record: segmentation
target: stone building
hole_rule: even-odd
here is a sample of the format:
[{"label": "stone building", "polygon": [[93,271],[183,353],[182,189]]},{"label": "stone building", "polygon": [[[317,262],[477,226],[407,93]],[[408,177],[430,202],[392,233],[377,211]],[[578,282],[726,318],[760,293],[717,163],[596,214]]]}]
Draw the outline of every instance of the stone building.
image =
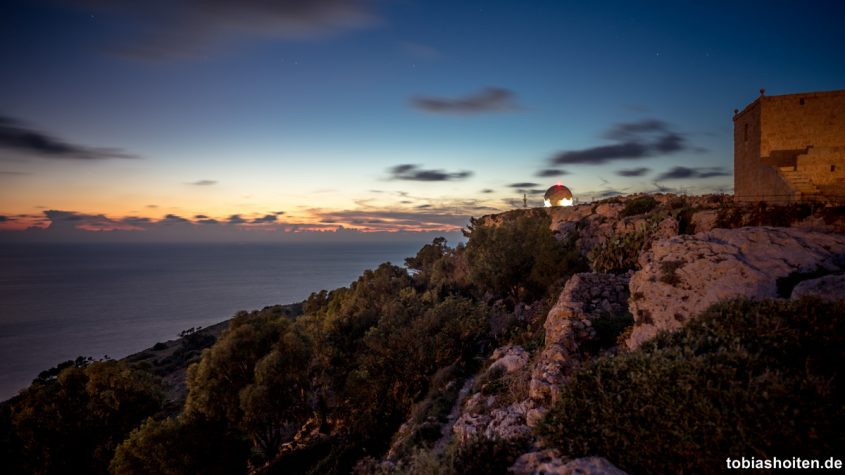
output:
[{"label": "stone building", "polygon": [[845,203],[845,90],[774,96],[765,96],[761,89],[761,96],[734,116],[734,192],[736,200],[777,202],[814,201]]}]

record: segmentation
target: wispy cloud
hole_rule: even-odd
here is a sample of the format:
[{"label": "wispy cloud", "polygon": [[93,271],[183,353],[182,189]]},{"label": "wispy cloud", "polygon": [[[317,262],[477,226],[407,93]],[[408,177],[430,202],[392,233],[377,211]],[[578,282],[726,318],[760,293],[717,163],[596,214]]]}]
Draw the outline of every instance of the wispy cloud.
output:
[{"label": "wispy cloud", "polygon": [[545,178],[551,177],[564,176],[569,174],[569,172],[565,170],[559,169],[541,169],[536,174],[537,177],[547,177]]},{"label": "wispy cloud", "polygon": [[253,224],[257,224],[274,223],[278,221],[277,215],[273,214],[267,214],[263,216],[258,218],[253,219],[252,222]]},{"label": "wispy cloud", "polygon": [[389,169],[391,179],[417,181],[443,181],[460,180],[468,178],[473,175],[471,171],[448,172],[440,169],[421,169],[418,165],[410,164],[401,164]]},{"label": "wispy cloud", "polygon": [[88,11],[97,11],[101,15],[129,20],[134,27],[131,31],[140,33],[124,35],[112,41],[118,53],[125,56],[153,60],[199,57],[206,56],[227,46],[251,39],[307,39],[370,26],[378,22],[372,10],[372,2],[367,0],[247,1],[215,0],[74,0],[70,3]]},{"label": "wispy cloud", "polygon": [[681,166],[677,166],[659,175],[656,179],[658,181],[666,180],[689,179],[704,179],[714,177],[730,176],[731,174],[721,167],[706,167],[690,168]]},{"label": "wispy cloud", "polygon": [[509,187],[514,188],[525,188],[541,186],[537,183],[531,182],[519,182],[517,183],[513,183],[508,185]]},{"label": "wispy cloud", "polygon": [[427,96],[418,96],[410,100],[413,107],[429,112],[448,114],[474,114],[515,111],[521,109],[515,100],[515,95],[511,90],[499,87],[488,87],[476,93],[464,97],[450,98]]},{"label": "wispy cloud", "polygon": [[624,177],[638,177],[643,176],[649,173],[652,169],[645,167],[638,167],[640,168],[626,169],[621,169],[616,171],[616,175]]},{"label": "wispy cloud", "polygon": [[596,165],[621,160],[637,160],[657,156],[671,154],[690,149],[683,135],[673,130],[669,125],[662,121],[654,119],[648,119],[637,122],[618,124],[604,134],[605,138],[616,143],[575,150],[561,151],[549,160],[553,165],[577,164]]},{"label": "wispy cloud", "polygon": [[212,180],[202,179],[204,180],[193,181],[195,182],[191,182],[188,184],[195,186],[210,186],[215,185],[218,183],[216,180]]},{"label": "wispy cloud", "polygon": [[19,121],[8,117],[0,116],[0,147],[24,154],[30,157],[61,160],[94,160],[138,158],[120,149],[110,148],[92,147],[70,143],[44,132],[34,129]]}]

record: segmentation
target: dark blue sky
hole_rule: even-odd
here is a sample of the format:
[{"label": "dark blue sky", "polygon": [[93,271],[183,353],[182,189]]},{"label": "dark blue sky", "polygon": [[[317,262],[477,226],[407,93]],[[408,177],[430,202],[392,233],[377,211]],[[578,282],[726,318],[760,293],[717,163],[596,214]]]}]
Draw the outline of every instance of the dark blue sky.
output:
[{"label": "dark blue sky", "polygon": [[370,229],[452,229],[468,216],[509,208],[523,195],[562,180],[582,201],[611,194],[670,189],[697,194],[732,189],[731,114],[756,97],[761,86],[771,95],[845,88],[845,9],[840,2],[465,2],[427,1],[365,2],[330,0],[278,2],[79,0],[6,2],[0,8],[0,59],[3,65],[0,116],[0,225],[19,228],[53,221],[43,210],[63,210],[98,229],[126,227],[127,217],[161,220],[170,215],[197,222],[197,215],[236,225],[275,213],[278,218],[254,224],[289,229],[348,227]]}]

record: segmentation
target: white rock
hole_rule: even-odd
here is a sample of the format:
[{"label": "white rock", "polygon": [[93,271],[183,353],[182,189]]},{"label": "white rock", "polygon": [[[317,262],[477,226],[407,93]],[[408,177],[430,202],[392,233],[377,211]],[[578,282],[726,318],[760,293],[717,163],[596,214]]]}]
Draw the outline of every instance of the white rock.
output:
[{"label": "white rock", "polygon": [[690,236],[677,236],[656,242],[638,258],[642,269],[630,278],[630,310],[637,324],[626,343],[629,348],[636,348],[662,330],[672,331],[678,328],[688,319],[697,315],[714,303],[737,296],[756,298],[778,298],[778,280],[795,272],[813,272],[820,269],[832,272],[839,272],[845,264],[845,235],[814,232],[791,228],[750,227],[735,229],[719,229]]}]

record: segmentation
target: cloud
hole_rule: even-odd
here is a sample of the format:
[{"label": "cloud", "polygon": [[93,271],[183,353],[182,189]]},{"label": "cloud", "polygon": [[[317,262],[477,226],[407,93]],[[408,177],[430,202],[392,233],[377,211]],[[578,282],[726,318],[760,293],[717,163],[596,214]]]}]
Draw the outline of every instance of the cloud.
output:
[{"label": "cloud", "polygon": [[554,177],[568,175],[569,173],[568,171],[559,169],[542,169],[537,172],[535,176],[542,177]]},{"label": "cloud", "polygon": [[101,148],[91,147],[69,143],[43,132],[34,129],[12,118],[0,116],[0,147],[22,153],[33,157],[62,160],[93,160],[138,158],[119,149],[111,148]]},{"label": "cloud", "polygon": [[228,224],[240,224],[248,222],[246,220],[242,218],[240,214],[232,214],[234,215],[230,215],[227,219]]},{"label": "cloud", "polygon": [[714,177],[728,176],[732,175],[720,167],[706,167],[692,168],[677,166],[659,175],[655,181],[682,179],[702,179]]},{"label": "cloud", "polygon": [[537,183],[529,182],[519,182],[517,183],[513,183],[508,185],[509,187],[514,188],[527,188],[541,186]]},{"label": "cloud", "polygon": [[84,219],[84,216],[75,212],[59,210],[47,210],[43,212],[47,218],[54,222],[61,221],[66,221],[70,222],[75,221],[80,221]]},{"label": "cloud", "polygon": [[255,224],[272,223],[277,222],[277,215],[275,214],[266,214],[265,216],[253,219],[252,223]]},{"label": "cloud", "polygon": [[209,186],[217,184],[218,182],[214,180],[198,180],[198,181],[187,183],[194,186]]},{"label": "cloud", "polygon": [[617,170],[616,173],[618,176],[627,177],[639,177],[645,175],[651,171],[651,169],[646,167],[640,167],[638,168]]},{"label": "cloud", "polygon": [[461,98],[448,98],[425,96],[419,96],[411,99],[412,106],[428,112],[450,114],[476,114],[494,112],[507,112],[521,109],[515,101],[515,94],[508,89],[497,87],[488,87],[478,92]]},{"label": "cloud", "polygon": [[277,216],[280,216],[285,214],[285,211],[276,211],[274,212],[271,213]]},{"label": "cloud", "polygon": [[618,124],[604,134],[604,138],[617,143],[606,145],[601,145],[584,149],[564,151],[560,152],[550,159],[550,163],[555,165],[570,164],[581,164],[596,165],[618,160],[635,160],[676,153],[682,151],[691,149],[683,135],[673,130],[664,122],[654,119],[647,119],[637,122]]},{"label": "cloud", "polygon": [[130,57],[151,60],[203,57],[223,47],[252,39],[307,39],[327,36],[335,33],[367,27],[377,23],[370,0],[295,0],[283,1],[179,0],[70,0],[72,4],[87,12],[94,10],[102,15],[127,21],[129,33],[111,42],[117,44],[116,53]]},{"label": "cloud", "polygon": [[455,212],[451,207],[432,207],[419,210],[344,210],[338,211],[314,210],[322,223],[349,223],[355,225],[364,226],[371,231],[384,230],[394,231],[399,230],[458,230],[469,222],[470,213]]},{"label": "cloud", "polygon": [[595,197],[602,198],[607,198],[624,194],[623,192],[617,190],[611,189],[607,189],[609,190],[603,190],[597,193]]},{"label": "cloud", "polygon": [[466,179],[472,175],[471,171],[449,172],[440,169],[432,170],[427,170],[419,168],[419,166],[411,164],[402,164],[388,169],[391,175],[391,179],[417,181],[446,181]]},{"label": "cloud", "polygon": [[132,216],[121,218],[120,222],[135,227],[139,227],[151,224],[152,222],[151,218]]},{"label": "cloud", "polygon": [[10,218],[6,216],[2,215],[0,215],[0,223],[6,222],[10,220]]},{"label": "cloud", "polygon": [[164,225],[165,224],[174,224],[189,223],[190,221],[180,216],[173,214],[167,214],[163,220]]},{"label": "cloud", "polygon": [[493,189],[485,188],[480,191],[480,193],[487,194],[494,193],[494,191]]},{"label": "cloud", "polygon": [[18,176],[29,175],[31,174],[27,172],[13,171],[0,171],[0,176]]}]

